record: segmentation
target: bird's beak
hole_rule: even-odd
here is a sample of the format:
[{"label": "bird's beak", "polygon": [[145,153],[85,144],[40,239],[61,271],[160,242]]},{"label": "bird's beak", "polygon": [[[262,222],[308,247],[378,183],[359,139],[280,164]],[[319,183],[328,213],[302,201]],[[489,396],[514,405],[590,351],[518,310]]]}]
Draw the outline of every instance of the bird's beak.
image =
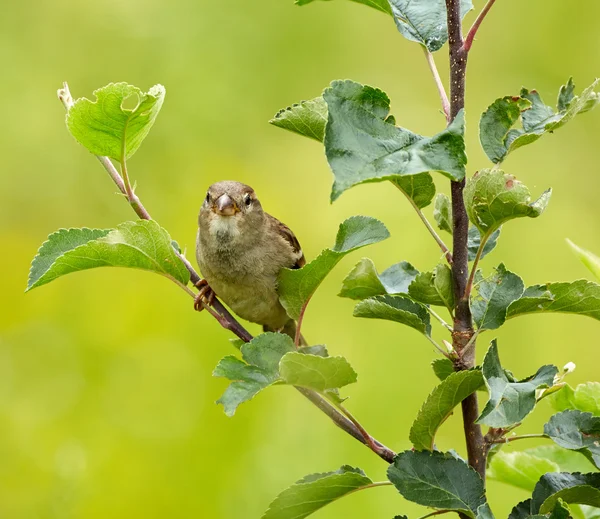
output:
[{"label": "bird's beak", "polygon": [[215,202],[214,211],[218,214],[222,216],[232,216],[236,214],[239,210],[239,209],[234,200],[226,194],[222,194]]}]

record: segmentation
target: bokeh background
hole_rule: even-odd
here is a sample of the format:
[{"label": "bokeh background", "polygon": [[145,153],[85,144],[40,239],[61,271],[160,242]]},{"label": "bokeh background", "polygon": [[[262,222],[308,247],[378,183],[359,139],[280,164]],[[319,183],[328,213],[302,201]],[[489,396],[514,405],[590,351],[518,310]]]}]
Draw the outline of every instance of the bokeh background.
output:
[{"label": "bokeh background", "polygon": [[[276,494],[304,475],[349,464],[362,467],[374,480],[385,479],[385,464],[357,442],[346,436],[291,388],[271,389],[245,405],[229,420],[215,403],[227,384],[210,374],[220,357],[232,352],[228,335],[209,315],[193,313],[190,297],[162,278],[145,272],[101,269],[71,275],[24,295],[30,261],[48,234],[61,227],[111,227],[134,216],[97,162],[65,130],[63,109],[54,92],[67,79],[75,96],[91,96],[92,90],[112,81],[127,81],[145,89],[158,82],[167,86],[166,102],[151,133],[129,165],[140,196],[155,218],[192,254],[198,209],[208,184],[224,178],[251,183],[267,209],[294,229],[309,259],[333,243],[338,224],[353,213],[375,216],[387,223],[393,238],[346,258],[320,288],[307,312],[304,335],[347,357],[359,373],[359,383],[347,389],[349,407],[376,437],[395,450],[409,449],[408,431],[418,409],[436,381],[428,365],[436,353],[416,332],[393,323],[353,319],[351,301],[336,297],[342,278],[363,255],[373,258],[380,270],[403,259],[426,271],[436,264],[440,253],[405,200],[387,184],[360,185],[329,205],[331,175],[319,144],[266,124],[278,108],[318,95],[331,80],[349,78],[385,89],[399,124],[429,136],[443,127],[437,94],[419,46],[403,39],[387,16],[353,2],[318,2],[299,9],[292,0],[230,1],[107,0],[100,2],[26,0],[4,3],[0,20],[1,95],[0,262],[0,515],[3,519],[243,518],[258,518]],[[571,74],[580,90],[600,74],[600,2],[587,0],[578,3],[498,1],[482,28],[470,57],[467,107],[469,173],[489,165],[477,142],[478,115],[497,97],[518,93],[521,85],[538,89],[549,104]],[[589,275],[565,245],[565,237],[600,254],[600,111],[579,117],[557,133],[514,153],[504,165],[537,194],[551,185],[555,191],[548,211],[538,220],[522,220],[506,226],[497,249],[483,264],[487,271],[502,261],[528,283],[576,279]],[[479,359],[488,341],[498,336],[503,363],[521,377],[546,363],[579,365],[570,383],[598,379],[598,322],[580,316],[523,316],[480,340]],[[403,500],[391,486],[355,494],[325,508],[314,518],[388,518],[396,514],[422,515],[425,510]],[[527,493],[490,481],[489,499],[499,518]],[[459,415],[452,417],[439,433],[438,446],[464,451]],[[523,425],[524,432],[538,432],[551,410],[544,404]],[[435,55],[443,77],[447,77],[446,49]],[[447,182],[438,177],[438,190],[448,192]]]}]

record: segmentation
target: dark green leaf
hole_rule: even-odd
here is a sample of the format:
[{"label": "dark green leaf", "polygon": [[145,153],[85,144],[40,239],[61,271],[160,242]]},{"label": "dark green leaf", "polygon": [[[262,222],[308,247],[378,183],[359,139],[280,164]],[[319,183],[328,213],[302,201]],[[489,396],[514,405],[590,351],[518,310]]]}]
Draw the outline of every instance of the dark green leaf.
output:
[{"label": "dark green leaf", "polygon": [[595,416],[590,413],[586,413],[576,410],[568,410],[553,415],[544,427],[544,433],[548,435],[558,445],[566,449],[579,451],[587,457],[595,464],[597,468],[600,468],[600,417]]},{"label": "dark green leaf", "polygon": [[558,411],[562,411],[570,409],[576,409],[585,412],[589,412],[596,416],[600,416],[600,382],[589,382],[579,385],[574,389],[567,384],[558,392],[550,396],[549,400],[553,407]]},{"label": "dark green leaf", "polygon": [[507,310],[511,303],[520,298],[524,290],[524,283],[520,277],[506,269],[503,263],[495,269],[495,273],[486,278],[481,280],[474,285],[474,294],[471,301],[471,309],[475,323],[480,330],[495,329],[503,325],[506,319]]},{"label": "dark green leaf", "polygon": [[322,96],[308,101],[302,101],[287,108],[281,110],[268,122],[276,126],[322,142],[324,138],[325,128],[327,121],[327,106]]},{"label": "dark green leaf", "polygon": [[438,379],[441,381],[445,380],[449,376],[454,373],[454,368],[453,364],[451,360],[447,358],[439,358],[432,361],[431,365],[434,372]]},{"label": "dark green leaf", "polygon": [[419,450],[433,450],[435,434],[444,421],[451,415],[455,406],[483,385],[483,378],[480,370],[475,370],[460,371],[449,374],[430,394],[420,410],[418,415],[411,428],[409,437],[415,448]]},{"label": "dark green leaf", "polygon": [[584,504],[592,506],[600,507],[600,473],[581,474],[577,473],[573,474],[567,473],[548,473],[543,476],[536,486],[533,492],[531,504],[531,510],[533,514],[546,514],[551,512],[554,508],[559,498],[565,502],[571,504]]},{"label": "dark green leaf", "polygon": [[514,218],[527,217],[535,218],[542,214],[548,203],[552,190],[546,190],[536,202],[531,202],[529,189],[511,175],[507,174],[500,170],[482,170],[468,182],[464,191],[464,198],[469,218],[478,228],[482,235],[490,235],[504,223]]},{"label": "dark green leaf", "polygon": [[[351,0],[351,1],[372,7],[378,10],[391,15],[391,9],[389,4],[387,0]],[[311,3],[316,0],[296,0],[295,3],[300,6],[305,5]]]},{"label": "dark green leaf", "polygon": [[171,239],[167,232],[154,221],[141,220],[136,222],[127,222],[120,224],[115,230],[62,229],[50,235],[47,241],[42,245],[32,263],[28,281],[27,290],[43,285],[59,277],[74,272],[104,266],[113,266],[133,268],[151,271],[165,276],[182,285],[187,285],[190,275],[184,264],[177,256],[171,244]]},{"label": "dark green leaf", "polygon": [[454,304],[454,297],[451,271],[447,265],[442,264],[437,266],[433,272],[427,272],[418,274],[409,286],[408,291],[409,295],[418,302],[431,305],[445,306],[452,311]]},{"label": "dark green leaf", "polygon": [[391,181],[394,185],[404,193],[406,197],[413,201],[417,208],[422,209],[430,204],[435,194],[435,185],[431,176],[429,173],[422,173],[420,174],[394,177]]},{"label": "dark green leaf", "polygon": [[401,323],[411,327],[428,336],[431,334],[431,328],[429,312],[425,306],[412,300],[408,297],[400,295],[393,296],[389,295],[378,296],[363,300],[356,305],[354,311],[354,316],[359,317],[381,319],[389,320]]},{"label": "dark green leaf", "polygon": [[[389,0],[399,32],[407,39],[421,44],[427,48],[431,53],[440,49],[448,39],[446,5],[444,0]],[[473,7],[471,0],[461,0],[461,16],[464,17]]]},{"label": "dark green leaf", "polygon": [[584,315],[600,320],[600,285],[586,280],[579,280],[569,283],[550,283],[543,285],[535,285],[526,289],[521,298],[513,302],[508,309],[507,318],[530,313],[558,312]]},{"label": "dark green leaf", "polygon": [[[165,91],[163,85],[155,85],[146,94],[138,88],[126,83],[112,83],[93,92],[96,97],[94,102],[84,98],[77,99],[67,114],[67,127],[76,140],[95,155],[106,156],[121,162],[121,155],[124,148],[126,158],[131,157],[137,150],[151,129],[164,101]],[[124,104],[131,98],[136,99],[136,106],[132,109],[124,108]]]},{"label": "dark green leaf", "polygon": [[535,407],[536,400],[535,391],[540,387],[551,387],[555,376],[559,370],[554,366],[547,365],[540,368],[535,375],[518,382],[511,381],[507,376],[500,363],[496,340],[493,340],[484,360],[482,370],[486,385],[489,391],[489,400],[476,422],[493,427],[507,427],[521,422]]},{"label": "dark green leaf", "polygon": [[404,261],[397,264],[393,265],[379,275],[374,264],[369,258],[363,258],[344,279],[339,296],[359,300],[378,295],[408,293],[408,288],[410,284],[417,276],[418,272],[410,263]]},{"label": "dark green leaf", "polygon": [[[478,228],[474,226],[470,226],[468,232],[468,240],[467,244],[468,250],[468,261],[474,261],[481,242],[481,234]],[[484,246],[480,259],[482,259],[495,249],[501,229],[498,229],[492,233],[487,240]]]},{"label": "dark green leaf", "polygon": [[324,506],[347,494],[369,486],[373,482],[361,470],[347,466],[343,466],[338,471],[309,475],[300,480],[277,496],[261,519],[303,519]]},{"label": "dark green leaf", "polygon": [[479,507],[486,504],[484,485],[477,472],[464,462],[450,455],[439,452],[415,451],[406,451],[397,455],[393,464],[389,466],[387,474],[389,479],[406,499],[431,508],[453,510],[464,513],[471,518],[475,519]]},{"label": "dark green leaf", "polygon": [[300,269],[282,269],[279,275],[279,288],[280,300],[290,317],[297,319],[301,312],[323,280],[341,259],[346,254],[361,247],[381,241],[389,237],[389,233],[384,224],[373,218],[362,216],[350,217],[340,225],[334,247],[330,249],[326,249],[315,259]]},{"label": "dark green leaf", "polygon": [[433,137],[427,138],[398,127],[386,121],[389,111],[389,97],[380,90],[350,81],[334,81],[330,88],[326,89],[323,96],[328,106],[329,117],[326,129],[325,144],[327,158],[335,178],[331,197],[332,201],[338,198],[344,191],[357,184],[394,179],[399,176],[413,175],[433,171],[439,171],[452,180],[461,180],[465,175],[466,156],[464,150],[464,116],[462,110],[451,125]]},{"label": "dark green leaf", "polygon": [[453,233],[452,224],[452,208],[450,198],[446,195],[442,193],[438,193],[435,198],[434,205],[434,213],[433,211],[434,218],[439,228],[451,234]]},{"label": "dark green leaf", "polygon": [[566,85],[561,86],[558,97],[557,103],[557,107],[558,111],[565,111],[569,106],[572,101],[575,97],[574,92],[575,87],[572,76],[568,81]]},{"label": "dark green leaf", "polygon": [[340,387],[356,382],[357,374],[344,357],[325,357],[295,352],[290,352],[283,356],[279,365],[280,377],[288,384],[313,389],[320,392]]},{"label": "dark green leaf", "polygon": [[528,519],[531,515],[531,498],[517,504],[512,510],[510,514],[508,519]]},{"label": "dark green leaf", "polygon": [[600,280],[600,258],[594,254],[578,246],[569,240],[567,242],[581,262],[592,272],[596,278]]}]

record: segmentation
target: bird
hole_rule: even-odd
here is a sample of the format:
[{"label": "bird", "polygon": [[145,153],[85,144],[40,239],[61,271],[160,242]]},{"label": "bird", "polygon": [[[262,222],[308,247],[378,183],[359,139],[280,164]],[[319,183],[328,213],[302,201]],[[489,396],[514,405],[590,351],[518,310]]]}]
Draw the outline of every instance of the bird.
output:
[{"label": "bird", "polygon": [[264,331],[281,332],[295,338],[296,323],[287,313],[280,301],[277,286],[278,275],[283,268],[298,269],[304,266],[306,262],[302,249],[294,233],[283,223],[263,210],[261,203],[250,186],[236,181],[221,181],[211,185],[208,189],[198,215],[198,229],[196,245],[196,256],[203,278],[197,285],[200,290],[194,304],[195,310],[202,310],[203,304],[211,304],[216,295],[241,318],[263,326]]}]

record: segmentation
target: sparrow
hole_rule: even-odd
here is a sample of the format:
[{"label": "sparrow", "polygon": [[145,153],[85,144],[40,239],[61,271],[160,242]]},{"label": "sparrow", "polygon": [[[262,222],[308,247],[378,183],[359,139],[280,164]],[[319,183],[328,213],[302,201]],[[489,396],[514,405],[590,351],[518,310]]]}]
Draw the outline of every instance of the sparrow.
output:
[{"label": "sparrow", "polygon": [[241,318],[263,326],[263,331],[280,331],[294,337],[296,328],[294,320],[289,317],[279,300],[277,289],[277,279],[282,268],[300,269],[306,262],[300,244],[292,231],[280,221],[264,211],[254,191],[250,186],[234,181],[221,181],[210,186],[199,212],[196,251],[197,261],[204,279],[198,284],[200,291],[195,302],[195,310],[201,310],[202,302],[210,304],[216,295]]}]

